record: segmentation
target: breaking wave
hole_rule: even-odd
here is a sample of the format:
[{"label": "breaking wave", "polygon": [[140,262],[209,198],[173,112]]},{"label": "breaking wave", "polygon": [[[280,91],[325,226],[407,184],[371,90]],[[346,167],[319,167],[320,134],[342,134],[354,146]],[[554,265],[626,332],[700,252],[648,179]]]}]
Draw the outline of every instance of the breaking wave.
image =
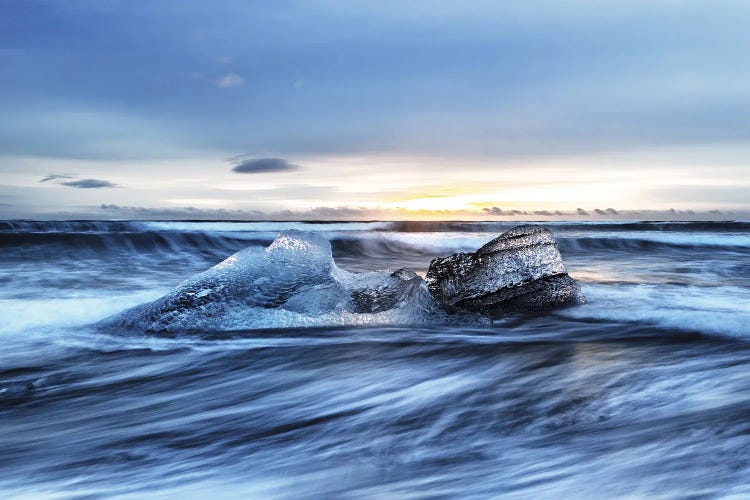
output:
[{"label": "breaking wave", "polygon": [[[77,252],[78,257],[115,252],[135,254],[153,252],[178,252],[197,253],[218,258],[252,245],[267,245],[282,231],[293,229],[315,232],[332,242],[335,255],[339,257],[390,257],[400,255],[437,255],[475,249],[488,240],[511,227],[510,223],[479,222],[474,223],[404,222],[343,223],[225,222],[167,222],[57,221],[49,222],[27,221],[0,221],[0,248],[8,251],[35,252],[41,256],[69,256]],[[695,223],[628,223],[548,224],[556,235],[562,252],[613,250],[620,251],[655,251],[704,247],[715,248],[742,249],[750,247],[750,224],[743,222]]]}]

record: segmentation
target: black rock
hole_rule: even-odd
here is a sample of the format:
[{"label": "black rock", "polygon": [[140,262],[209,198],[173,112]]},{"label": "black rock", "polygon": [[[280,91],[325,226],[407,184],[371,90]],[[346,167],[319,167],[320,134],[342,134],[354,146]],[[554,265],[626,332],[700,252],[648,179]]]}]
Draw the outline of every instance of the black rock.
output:
[{"label": "black rock", "polygon": [[457,253],[444,258],[432,259],[426,277],[428,288],[433,297],[449,312],[471,312],[496,317],[512,312],[532,312],[583,303],[585,299],[578,283],[567,274],[556,242],[551,232],[542,226],[525,225],[512,228],[473,253]]}]

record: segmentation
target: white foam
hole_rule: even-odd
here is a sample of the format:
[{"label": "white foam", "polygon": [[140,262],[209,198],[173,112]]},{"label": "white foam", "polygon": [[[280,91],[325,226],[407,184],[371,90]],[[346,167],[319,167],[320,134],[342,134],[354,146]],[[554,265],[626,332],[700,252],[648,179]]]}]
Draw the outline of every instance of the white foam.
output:
[{"label": "white foam", "polygon": [[577,307],[564,310],[559,313],[573,318],[611,320],[629,322],[643,322],[669,328],[746,338],[750,338],[750,292],[747,288],[732,286],[695,286],[640,284],[584,284],[583,290],[587,298],[587,304]]},{"label": "white foam", "polygon": [[706,232],[636,231],[567,231],[558,233],[559,237],[574,238],[591,238],[650,241],[660,243],[691,246],[723,246],[750,247],[750,234],[744,233],[710,233]]},{"label": "white foam", "polygon": [[49,299],[0,299],[0,335],[24,333],[42,329],[75,327],[89,324],[105,318],[126,308],[155,299],[165,292],[161,290],[149,290],[132,293],[91,297],[77,296]]},{"label": "white foam", "polygon": [[392,232],[379,232],[358,234],[356,239],[365,242],[381,242],[413,251],[422,251],[447,253],[465,251],[474,251],[500,234],[496,232],[474,233],[446,232],[432,232],[426,233],[412,232],[408,233]]}]

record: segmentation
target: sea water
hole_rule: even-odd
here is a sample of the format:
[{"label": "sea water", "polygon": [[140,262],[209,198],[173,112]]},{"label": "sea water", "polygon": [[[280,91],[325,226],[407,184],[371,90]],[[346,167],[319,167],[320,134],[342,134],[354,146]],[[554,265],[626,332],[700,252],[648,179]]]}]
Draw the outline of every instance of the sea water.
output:
[{"label": "sea water", "polygon": [[539,316],[510,316],[494,322],[445,322],[424,318],[416,324],[315,324],[315,328],[285,328],[270,321],[258,329],[153,332],[104,328],[101,321],[168,293],[185,280],[241,250],[262,251],[282,230],[309,230],[330,241],[336,265],[350,273],[407,267],[423,275],[432,258],[475,249],[514,225],[509,223],[395,222],[352,223],[196,222],[52,222],[0,221],[0,491],[3,497],[123,497],[310,498],[477,497],[745,496],[750,495],[750,224],[742,222],[692,223],[550,223],[570,275],[580,281],[589,303]]}]

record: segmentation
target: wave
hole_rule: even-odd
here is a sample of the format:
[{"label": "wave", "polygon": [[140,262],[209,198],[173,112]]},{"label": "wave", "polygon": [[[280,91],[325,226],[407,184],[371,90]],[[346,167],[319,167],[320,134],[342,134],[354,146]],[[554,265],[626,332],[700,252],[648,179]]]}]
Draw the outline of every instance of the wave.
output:
[{"label": "wave", "polygon": [[272,232],[276,233],[291,230],[296,230],[312,232],[335,231],[368,231],[389,230],[393,226],[388,222],[258,222],[193,222],[171,221],[151,221],[142,223],[147,228],[153,230],[182,231],[240,232]]},{"label": "wave", "polygon": [[141,255],[156,253],[177,254],[191,254],[225,256],[247,246],[266,243],[273,238],[263,239],[234,238],[209,233],[147,232],[90,233],[84,232],[36,233],[0,233],[0,249],[4,249],[5,257],[27,259],[32,257],[50,259],[80,259],[104,256]]},{"label": "wave", "polygon": [[[50,231],[0,232],[0,248],[8,259],[44,258],[53,260],[74,258],[79,259],[106,256],[116,257],[124,255],[143,256],[153,254],[184,255],[198,255],[215,259],[221,259],[246,247],[267,245],[278,235],[275,231],[240,232],[151,230],[133,231],[97,231],[56,232]],[[387,231],[336,231],[315,232],[331,242],[336,258],[364,259],[410,257],[430,258],[455,253],[475,250],[499,234],[494,232],[414,233],[403,233]],[[597,234],[579,232],[575,235],[558,234],[557,239],[562,254],[583,254],[587,252],[670,252],[696,249],[746,252],[750,245],[750,234],[666,233],[633,232]]]},{"label": "wave", "polygon": [[0,234],[5,233],[54,233],[58,232],[73,233],[98,233],[121,232],[135,232],[144,231],[145,227],[144,223],[137,221],[44,221],[22,220],[4,220],[0,222]]},{"label": "wave", "polygon": [[657,233],[653,234],[635,233],[630,234],[601,236],[561,237],[556,238],[561,251],[574,252],[603,250],[626,251],[653,251],[675,249],[693,249],[697,248],[710,249],[745,249],[750,246],[750,235],[720,235],[672,234]]},{"label": "wave", "polygon": [[[633,477],[645,478],[636,485],[639,496],[689,496],[697,491],[716,497],[747,480],[747,346],[724,342],[707,349],[704,343],[616,342],[524,342],[521,338],[496,341],[494,330],[404,329],[351,329],[303,333],[289,339],[269,332],[261,338],[208,342],[190,336],[117,338],[105,335],[101,342],[64,349],[42,342],[10,360],[0,371],[0,400],[7,445],[1,448],[0,488],[8,495],[43,496],[53,490],[69,496],[144,496],[144,477],[155,480],[145,496],[214,495],[240,497],[379,497],[448,496],[493,497],[511,491],[518,497],[633,495]],[[552,334],[559,325],[534,324]]]},{"label": "wave", "polygon": [[[713,231],[691,226],[660,231],[622,224],[550,224],[570,267],[581,273],[588,304],[539,316],[511,315],[493,323],[450,322],[423,307],[430,301],[414,276],[373,273],[355,276],[342,260],[393,269],[456,251],[475,249],[509,225],[473,223],[461,230],[421,222],[399,232],[394,222],[363,230],[354,225],[307,225],[332,244],[335,261],[347,269],[320,274],[331,258],[280,252],[274,258],[260,256],[281,223],[72,222],[44,223],[13,221],[0,223],[0,400],[5,446],[0,446],[0,489],[7,496],[43,496],[54,490],[64,496],[144,496],[144,478],[153,479],[152,496],[206,495],[271,497],[538,496],[716,496],[746,493],[750,443],[747,359],[750,349],[750,271],[746,230],[736,225]],[[213,273],[187,281],[178,297],[195,305],[226,284],[231,295],[254,303],[226,301],[240,319],[231,334],[220,331],[225,311],[217,311],[217,322],[196,324],[188,313],[172,333],[145,336],[135,329],[105,328],[99,321],[169,294],[185,278],[246,247],[246,268],[236,281],[218,280]],[[337,311],[331,302],[356,290],[357,311]]]},{"label": "wave", "polygon": [[750,221],[690,221],[686,222],[664,221],[524,221],[381,221],[345,222],[309,221],[304,222],[290,221],[150,221],[144,220],[122,221],[76,220],[64,221],[0,220],[0,232],[128,232],[151,231],[254,232],[278,232],[294,229],[314,232],[327,231],[385,231],[406,233],[473,232],[503,232],[514,226],[525,223],[549,226],[554,231],[612,231],[616,232],[639,231],[662,232],[750,232]]},{"label": "wave", "polygon": [[615,231],[619,232],[634,231],[677,232],[750,232],[750,222],[740,221],[687,221],[683,222],[673,221],[623,221],[619,222],[605,221],[587,221],[585,222],[547,222],[541,223],[549,226],[555,230],[578,230],[585,228],[602,231]]},{"label": "wave", "polygon": [[750,302],[746,287],[732,286],[696,286],[653,284],[589,284],[584,285],[584,291],[587,297],[587,304],[578,307],[563,310],[557,314],[572,318],[608,321],[615,321],[651,325],[661,328],[725,336],[750,340]]},{"label": "wave", "polygon": [[221,221],[212,222],[198,221],[46,221],[21,220],[6,220],[0,222],[0,233],[111,233],[157,231],[180,232],[278,232],[295,229],[314,232],[323,231],[374,231],[391,229],[392,224],[388,222],[265,222],[243,222]]},{"label": "wave", "polygon": [[21,334],[26,335],[40,332],[46,337],[48,330],[82,327],[103,319],[122,310],[159,297],[165,290],[152,290],[124,293],[96,294],[51,298],[25,299],[0,299],[0,334],[6,344],[11,341],[11,337],[17,337]]},{"label": "wave", "polygon": [[[580,232],[574,235],[559,234],[555,237],[562,252],[573,252],[607,250],[620,251],[649,251],[672,250],[700,248],[733,249],[743,250],[750,246],[750,234],[655,233],[643,232],[606,233],[594,232],[588,234]],[[453,233],[445,232],[428,234],[385,232],[351,235],[329,234],[334,247],[355,255],[373,256],[384,253],[405,254],[425,253],[431,255],[440,255],[457,252],[473,251],[497,236],[499,232],[487,232]]]}]

